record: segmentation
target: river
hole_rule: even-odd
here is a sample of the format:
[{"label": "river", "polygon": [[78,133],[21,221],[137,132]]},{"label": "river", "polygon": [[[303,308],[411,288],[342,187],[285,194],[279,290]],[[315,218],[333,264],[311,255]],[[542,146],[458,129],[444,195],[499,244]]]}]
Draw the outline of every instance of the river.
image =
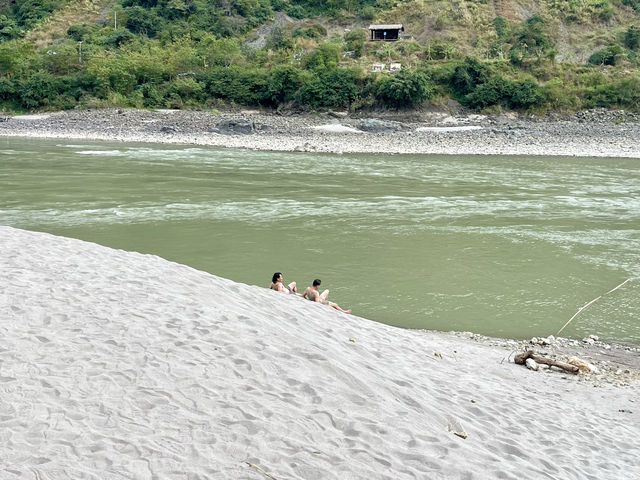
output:
[{"label": "river", "polygon": [[243,283],[268,286],[273,272],[280,271],[303,287],[318,277],[331,292],[329,298],[360,316],[401,327],[467,331],[500,337],[523,338],[555,334],[583,305],[631,277],[631,281],[584,309],[563,332],[563,336],[598,335],[603,339],[640,344],[640,160],[608,158],[477,156],[349,155],[262,152],[202,147],[7,138],[0,140],[0,224],[73,237],[116,248],[150,253]]}]

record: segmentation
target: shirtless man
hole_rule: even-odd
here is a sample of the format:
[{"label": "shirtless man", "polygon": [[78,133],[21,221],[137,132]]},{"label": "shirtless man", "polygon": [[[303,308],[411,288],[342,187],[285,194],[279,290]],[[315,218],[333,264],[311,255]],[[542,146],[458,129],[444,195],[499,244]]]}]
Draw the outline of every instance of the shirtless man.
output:
[{"label": "shirtless man", "polygon": [[318,292],[321,281],[320,279],[315,279],[313,282],[311,287],[307,287],[303,293],[302,296],[308,300],[328,305],[337,310],[343,313],[350,314],[352,309],[345,310],[341,308],[338,304],[331,302],[327,301],[329,290],[325,290],[321,293]]},{"label": "shirtless man", "polygon": [[275,272],[272,277],[272,282],[269,288],[281,292],[293,294],[297,294],[296,282],[292,282],[287,285],[283,285],[283,277],[281,272]]}]

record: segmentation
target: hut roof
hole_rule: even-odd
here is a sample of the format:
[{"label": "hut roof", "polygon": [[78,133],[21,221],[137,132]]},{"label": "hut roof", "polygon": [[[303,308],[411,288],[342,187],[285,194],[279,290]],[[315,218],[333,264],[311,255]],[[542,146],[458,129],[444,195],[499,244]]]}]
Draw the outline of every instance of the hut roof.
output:
[{"label": "hut roof", "polygon": [[369,30],[393,30],[395,29],[404,31],[404,29],[403,24],[383,24],[375,25],[377,24],[372,24],[369,26]]}]

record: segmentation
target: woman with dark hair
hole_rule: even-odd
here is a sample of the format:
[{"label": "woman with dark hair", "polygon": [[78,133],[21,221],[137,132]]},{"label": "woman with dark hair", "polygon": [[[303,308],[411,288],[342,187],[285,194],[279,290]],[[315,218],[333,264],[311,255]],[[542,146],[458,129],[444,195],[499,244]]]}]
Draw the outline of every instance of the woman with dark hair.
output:
[{"label": "woman with dark hair", "polygon": [[278,291],[293,294],[297,294],[296,282],[292,282],[287,285],[283,285],[283,277],[281,272],[275,272],[272,277],[272,282],[269,288]]}]

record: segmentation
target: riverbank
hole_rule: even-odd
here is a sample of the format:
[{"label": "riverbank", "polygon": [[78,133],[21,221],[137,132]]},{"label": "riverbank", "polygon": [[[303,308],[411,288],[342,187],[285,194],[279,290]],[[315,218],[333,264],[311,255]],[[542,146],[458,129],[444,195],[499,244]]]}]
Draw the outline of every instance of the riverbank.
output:
[{"label": "riverbank", "polygon": [[343,153],[524,155],[622,157],[640,158],[640,119],[638,115],[620,111],[597,110],[564,116],[553,115],[542,118],[505,114],[488,116],[464,113],[453,114],[446,112],[376,113],[366,117],[351,117],[344,112],[298,115],[282,115],[262,113],[257,111],[219,112],[168,110],[155,111],[111,109],[95,110],[91,109],[5,117],[0,124],[0,136],[7,136],[204,145],[274,151],[297,151]]},{"label": "riverbank", "polygon": [[[0,377],[3,454],[0,458],[0,476],[75,478],[225,478],[386,479],[519,478],[614,479],[639,477],[637,431],[640,426],[639,383],[634,365],[623,366],[600,379],[626,375],[624,382],[598,380],[595,373],[574,375],[555,369],[534,372],[512,362],[512,353],[525,344],[471,335],[405,330],[384,325],[264,288],[240,284],[153,256],[111,249],[72,239],[0,226],[0,302],[1,322]],[[593,339],[578,348],[567,345],[577,357],[605,347]],[[564,339],[534,341],[536,350],[563,346]],[[638,351],[615,350],[632,360]]]}]

